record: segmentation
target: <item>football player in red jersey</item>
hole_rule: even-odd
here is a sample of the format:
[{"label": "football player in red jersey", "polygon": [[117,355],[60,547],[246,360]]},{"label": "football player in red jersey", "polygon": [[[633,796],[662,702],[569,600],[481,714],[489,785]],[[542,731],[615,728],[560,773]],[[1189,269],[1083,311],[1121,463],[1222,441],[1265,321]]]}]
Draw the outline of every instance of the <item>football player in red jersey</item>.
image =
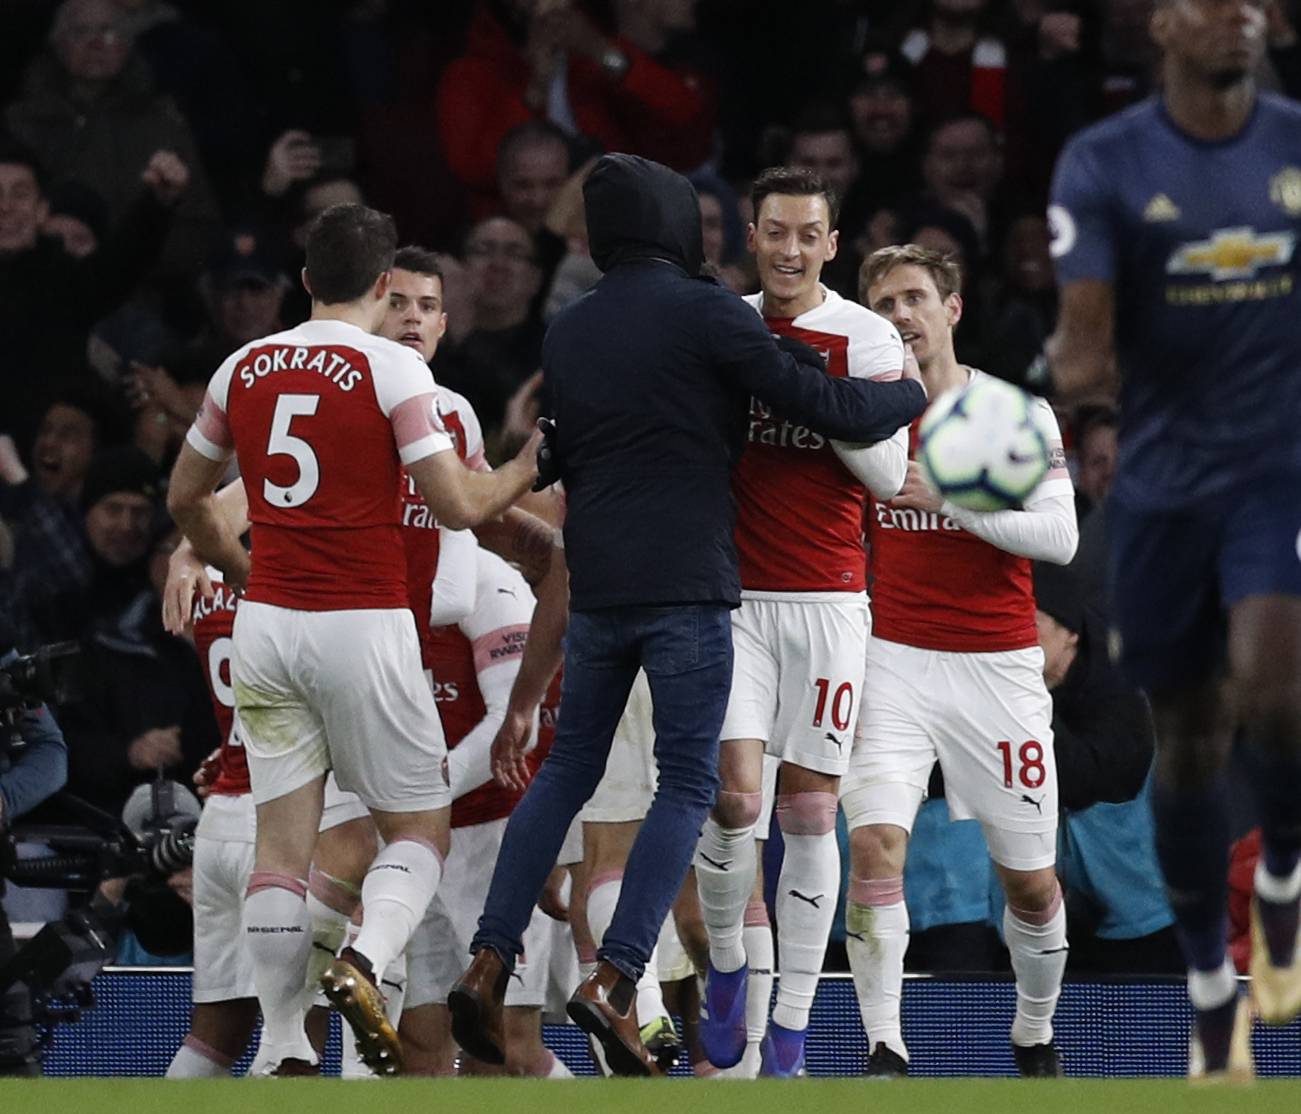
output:
[{"label": "football player in red jersey", "polygon": [[[776,899],[781,977],[775,1007],[762,1044],[760,1073],[787,1077],[802,1071],[805,1033],[834,913],[841,872],[835,830],[838,785],[849,760],[850,734],[862,687],[864,654],[870,624],[861,528],[865,486],[882,499],[898,492],[906,472],[906,430],[872,447],[834,443],[752,399],[748,443],[733,476],[743,602],[733,616],[735,664],[720,753],[721,792],[703,832],[695,863],[703,914],[710,938],[710,960],[701,1033],[705,1054],[720,1068],[739,1064],[747,1047],[746,1003],[749,968],[743,943],[756,877],[756,825],[767,813],[762,791],[765,753],[782,761],[776,809],[786,848]],[[747,232],[756,259],[762,292],[747,299],[776,335],[795,337],[823,353],[829,376],[898,380],[905,369],[905,347],[890,322],[820,284],[821,267],[837,253],[837,198],[822,178],[805,169],[771,168],[751,188],[755,217]],[[768,980],[759,980],[751,1009],[766,1021]],[[770,955],[758,964],[771,969]]]},{"label": "football player in red jersey", "polygon": [[[258,1010],[251,962],[242,922],[243,898],[253,866],[256,823],[243,744],[234,721],[234,695],[230,677],[232,634],[239,595],[222,581],[219,572],[198,566],[187,546],[172,555],[165,596],[172,604],[167,617],[168,630],[180,636],[189,624],[202,663],[222,741],[214,760],[205,770],[206,800],[196,833],[193,882],[194,946],[193,1011],[190,1030],[166,1072],[169,1078],[221,1077],[243,1052],[255,1028]],[[361,881],[376,849],[374,826],[365,807],[355,795],[341,792],[331,777],[326,783],[320,832],[309,879],[309,909],[324,901],[345,908],[344,921],[358,903]],[[193,592],[200,573],[204,579],[203,591]],[[313,914],[314,944],[320,940]]]},{"label": "football player in red jersey", "polygon": [[[396,236],[391,219],[359,205],[342,205],[322,212],[309,233],[304,281],[313,296],[313,316],[301,326],[243,346],[219,367],[174,469],[168,507],[197,550],[247,591],[235,625],[232,681],[258,814],[256,861],[244,907],[271,1071],[320,1070],[303,1028],[304,982],[311,945],[305,896],[327,769],[366,803],[386,843],[363,882],[362,899],[370,915],[356,941],[326,972],[321,983],[353,1028],[365,1062],[386,1072],[400,1071],[400,1045],[376,986],[386,966],[401,953],[434,894],[448,843],[448,789],[442,771],[445,750],[409,610],[404,555],[399,543],[399,469],[405,466],[439,520],[452,527],[471,526],[500,514],[534,482],[537,438],[494,474],[467,472],[433,411],[434,383],[420,357],[375,334],[387,312]],[[238,458],[249,502],[255,557],[251,563],[215,504],[212,491],[232,454]]]},{"label": "football player in red jersey", "polygon": [[[255,822],[249,788],[243,749],[237,742],[222,750],[200,837],[213,872],[196,877],[196,1008],[191,1032],[169,1071],[177,1075],[224,1074],[246,1045],[257,1018],[246,949],[228,938],[232,927],[241,937],[242,896],[251,869]],[[375,850],[373,823],[355,795],[339,791],[332,778],[327,780],[325,811],[309,877],[308,906],[311,914],[314,961],[337,952],[359,903],[360,887]],[[404,474],[403,538],[408,558],[408,590],[414,611],[429,618],[419,623],[423,665],[429,670],[426,635],[431,627],[459,621],[474,609],[478,544],[471,533],[440,528]],[[223,587],[215,570],[205,570],[186,541],[172,557],[164,609],[168,629],[180,634],[193,608],[195,638],[202,655],[212,655],[209,672],[214,703],[225,739],[234,699],[229,679],[230,638],[236,595]],[[415,350],[428,363],[446,329],[441,265],[434,253],[409,245],[396,252],[389,306],[379,334]],[[439,386],[435,404],[462,460],[473,470],[486,470],[481,429],[470,403],[455,392]],[[512,508],[505,523],[484,531],[489,539],[526,564],[536,564],[528,544],[530,532],[549,529]],[[401,1015],[405,981],[403,956],[391,963],[382,984],[390,1020]],[[240,481],[221,497],[233,529],[241,534],[248,527],[247,504]],[[345,1075],[356,1067],[346,1045]],[[230,988],[245,990],[233,998],[225,997]],[[231,867],[236,861],[244,866],[242,875]],[[318,976],[325,963],[312,963]]]},{"label": "football player in red jersey", "polygon": [[[909,922],[903,896],[903,870],[909,833],[937,758],[943,773],[950,816],[980,820],[1007,899],[1003,928],[1017,982],[1017,1007],[1010,1035],[1017,1066],[1024,1076],[1061,1073],[1051,1026],[1067,954],[1065,911],[1055,871],[1058,793],[1051,726],[1051,700],[1044,684],[1030,561],[1070,562],[1078,539],[1072,490],[1055,417],[1045,401],[1034,400],[1032,414],[1053,454],[1048,472],[1021,508],[982,513],[954,507],[930,489],[914,462],[900,494],[869,509],[874,625],[868,647],[865,690],[841,800],[851,833],[852,872],[846,912],[847,946],[870,1048],[868,1075],[906,1075],[908,1054],[900,1030],[900,993]],[[947,258],[915,244],[879,249],[865,263],[859,279],[862,300],[894,323],[917,358],[930,398],[984,374],[956,362],[952,335],[962,313],[959,268]]]}]

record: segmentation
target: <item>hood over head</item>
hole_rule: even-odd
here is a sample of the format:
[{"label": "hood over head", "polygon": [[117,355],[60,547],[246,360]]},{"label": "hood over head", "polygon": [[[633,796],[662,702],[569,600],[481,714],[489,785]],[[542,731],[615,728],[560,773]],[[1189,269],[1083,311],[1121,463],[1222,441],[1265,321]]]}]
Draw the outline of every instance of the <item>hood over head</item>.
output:
[{"label": "hood over head", "polygon": [[697,277],[703,263],[702,233],[698,198],[694,187],[684,176],[656,162],[626,154],[604,155],[586,178],[583,191],[591,257],[603,273],[629,260],[658,258],[678,265],[690,276]]}]

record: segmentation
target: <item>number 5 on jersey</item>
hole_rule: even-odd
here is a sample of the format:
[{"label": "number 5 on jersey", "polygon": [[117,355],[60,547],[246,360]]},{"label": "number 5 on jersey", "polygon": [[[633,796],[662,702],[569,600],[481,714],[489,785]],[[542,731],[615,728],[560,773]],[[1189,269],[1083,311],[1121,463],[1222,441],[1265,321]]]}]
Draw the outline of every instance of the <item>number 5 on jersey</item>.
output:
[{"label": "number 5 on jersey", "polygon": [[286,394],[278,397],[273,417],[267,448],[268,455],[287,455],[293,458],[298,468],[298,479],[286,488],[264,479],[263,494],[268,503],[289,507],[301,506],[307,502],[317,490],[320,480],[319,462],[310,444],[289,431],[295,417],[315,415],[320,401],[319,395]]}]

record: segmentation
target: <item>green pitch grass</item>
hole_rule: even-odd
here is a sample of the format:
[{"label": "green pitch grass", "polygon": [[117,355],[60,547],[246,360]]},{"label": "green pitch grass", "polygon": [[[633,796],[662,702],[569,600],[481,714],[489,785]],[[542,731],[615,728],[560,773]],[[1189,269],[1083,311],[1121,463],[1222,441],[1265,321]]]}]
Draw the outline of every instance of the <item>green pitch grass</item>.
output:
[{"label": "green pitch grass", "polygon": [[1301,1109],[1301,1080],[1264,1081],[1248,1086],[1192,1087],[1178,1080],[1034,1081],[1008,1080],[916,1080],[872,1083],[861,1080],[827,1080],[732,1082],[678,1080],[662,1081],[403,1080],[345,1083],[335,1080],[211,1080],[175,1082],[151,1079],[0,1080],[0,1110],[8,1114],[340,1114],[514,1114],[822,1114],[843,1111],[858,1114],[1170,1114],[1242,1111],[1246,1114],[1297,1114]]}]

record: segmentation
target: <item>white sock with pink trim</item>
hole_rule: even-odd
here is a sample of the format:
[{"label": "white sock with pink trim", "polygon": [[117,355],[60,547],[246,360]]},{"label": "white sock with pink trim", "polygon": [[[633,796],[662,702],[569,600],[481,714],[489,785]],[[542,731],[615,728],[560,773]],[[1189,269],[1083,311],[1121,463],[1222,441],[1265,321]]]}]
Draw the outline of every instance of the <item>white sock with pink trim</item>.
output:
[{"label": "white sock with pink trim", "polygon": [[881,1042],[906,1060],[909,1056],[901,1032],[901,1002],[904,962],[909,936],[909,918],[903,895],[903,879],[901,875],[886,879],[850,879],[846,911],[846,946],[870,1053]]},{"label": "white sock with pink trim", "polygon": [[306,903],[306,881],[282,874],[256,870],[251,873],[244,903],[244,922],[263,1021],[261,1060],[272,1068],[286,1058],[297,1058],[313,1063],[318,1061],[304,1030],[305,1011],[310,1001],[306,987],[306,972],[311,950],[311,929]]},{"label": "white sock with pink trim", "polygon": [[746,957],[742,942],[744,911],[753,888],[757,870],[757,854],[755,840],[755,825],[762,806],[762,793],[719,792],[720,799],[729,798],[737,805],[736,811],[749,822],[739,828],[724,828],[711,815],[704,824],[694,861],[700,904],[709,939],[710,963],[719,972],[736,971],[746,964]]},{"label": "white sock with pink trim", "polygon": [[178,1079],[229,1077],[233,1060],[191,1035],[186,1036],[165,1073],[165,1078]]},{"label": "white sock with pink trim", "polygon": [[835,834],[836,794],[822,791],[778,795],[776,805],[777,820],[786,845],[778,885],[776,904],[778,966],[781,973],[772,1018],[773,1022],[789,1030],[806,1030],[820,975],[839,893],[840,873],[839,849]]},{"label": "white sock with pink trim", "polygon": [[1068,953],[1066,918],[1062,893],[1059,885],[1048,909],[1037,911],[1014,909],[1010,904],[1005,907],[1004,933],[1016,979],[1017,1001],[1016,1012],[1011,1031],[1011,1039],[1014,1044],[1026,1046],[1048,1043],[1053,1037],[1052,1019],[1061,989]]},{"label": "white sock with pink trim", "polygon": [[376,983],[380,982],[387,967],[405,948],[424,915],[436,891],[442,875],[442,858],[430,843],[408,837],[400,837],[387,845],[377,854],[364,879],[362,889],[363,925],[352,947],[370,962]]}]

